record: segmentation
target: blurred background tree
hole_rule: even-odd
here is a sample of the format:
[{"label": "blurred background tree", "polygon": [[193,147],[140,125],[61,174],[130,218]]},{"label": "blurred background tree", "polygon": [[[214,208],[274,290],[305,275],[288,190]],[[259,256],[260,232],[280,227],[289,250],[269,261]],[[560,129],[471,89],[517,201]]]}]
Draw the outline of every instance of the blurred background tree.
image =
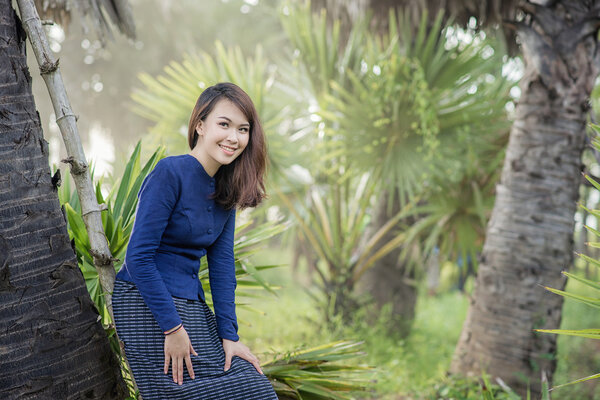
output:
[{"label": "blurred background tree", "polygon": [[[562,299],[539,291],[537,286],[544,281],[555,287],[564,287],[566,280],[558,273],[572,264],[575,202],[579,197],[581,159],[585,141],[590,96],[598,73],[597,36],[600,23],[600,5],[594,1],[583,3],[571,1],[539,2],[489,0],[477,2],[444,2],[447,19],[453,17],[463,26],[471,24],[476,28],[497,29],[502,22],[508,45],[512,53],[522,52],[525,71],[520,85],[521,95],[515,112],[507,154],[486,239],[473,302],[456,351],[452,372],[478,375],[483,368],[493,376],[501,377],[523,395],[530,385],[535,396],[539,395],[541,374],[551,379],[556,365],[555,359],[556,343],[554,336],[533,335],[530,330],[537,327],[556,328],[560,324]],[[366,9],[372,8],[377,15],[385,15],[390,6],[400,9],[411,16],[406,25],[414,27],[418,16],[442,7],[442,3],[431,1],[369,1],[351,4],[336,0],[324,0],[317,3],[334,9],[350,23]],[[507,334],[504,326],[521,326]],[[511,352],[498,351],[511,347]]]}]

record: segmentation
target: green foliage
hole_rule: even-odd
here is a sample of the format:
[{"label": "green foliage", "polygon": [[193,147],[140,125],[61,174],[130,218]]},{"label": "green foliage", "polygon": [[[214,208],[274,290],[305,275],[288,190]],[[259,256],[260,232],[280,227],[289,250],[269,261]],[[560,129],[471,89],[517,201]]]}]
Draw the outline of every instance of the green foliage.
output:
[{"label": "green foliage", "polygon": [[[113,186],[106,198],[102,195],[102,178],[96,182],[95,187],[97,200],[102,210],[102,222],[104,230],[113,259],[115,270],[119,270],[124,259],[126,247],[133,227],[134,217],[137,204],[137,194],[144,179],[160,159],[164,157],[164,149],[158,148],[142,167],[140,160],[141,143],[138,142],[127,164],[123,175],[117,185]],[[79,201],[69,176],[64,182],[59,191],[59,199],[65,210],[69,235],[74,242],[79,266],[84,276],[89,293],[97,307],[105,325],[110,324],[110,317],[106,307],[103,294],[98,275],[91,252],[91,248]],[[91,176],[93,178],[93,170]]]},{"label": "green foliage", "polygon": [[[318,287],[323,301],[321,305],[327,320],[337,314],[348,315],[356,310],[357,306],[353,291],[363,274],[379,259],[387,254],[402,243],[403,236],[399,235],[388,241],[383,240],[385,234],[393,230],[406,211],[401,211],[384,226],[368,234],[366,229],[371,217],[369,213],[378,183],[368,174],[347,179],[339,185],[327,184],[320,185],[312,184],[293,193],[285,193],[275,188],[278,197],[295,217],[299,230],[323,263],[315,267],[319,278]],[[305,201],[294,201],[301,199]]]},{"label": "green foliage", "polygon": [[325,8],[319,14],[311,12],[310,2],[293,2],[287,1],[282,4],[280,19],[291,45],[297,52],[293,61],[293,65],[299,65],[311,86],[311,91],[318,102],[322,101],[322,96],[330,91],[330,82],[336,82],[344,88],[348,78],[347,74],[353,71],[359,73],[364,55],[364,39],[368,32],[367,19],[354,23],[347,39],[343,39],[340,32],[340,20],[334,20],[329,27]]},{"label": "green foliage", "polygon": [[[311,105],[298,113],[313,121],[314,136],[304,164],[315,181],[304,187],[293,188],[280,198],[294,216],[300,230],[321,261],[324,271],[319,271],[322,292],[327,293],[327,310],[338,312],[353,302],[338,302],[340,298],[349,299],[357,279],[383,255],[402,245],[404,258],[417,267],[434,248],[440,249],[441,261],[470,256],[474,261],[482,244],[487,220],[493,201],[498,168],[502,160],[507,126],[504,108],[512,82],[501,76],[503,49],[492,40],[475,34],[473,42],[451,47],[449,30],[443,26],[441,13],[430,26],[427,16],[423,14],[417,33],[408,30],[407,15],[390,13],[389,32],[381,36],[368,28],[375,23],[368,16],[354,23],[345,37],[340,34],[340,21],[328,21],[326,10],[312,14],[310,5],[286,2],[282,9],[282,24],[295,51],[291,63],[306,76],[296,80],[304,86],[295,88]],[[335,231],[347,220],[347,193],[360,192],[359,176],[366,173],[372,190],[356,213],[363,220],[356,224],[362,243],[353,236],[354,230],[347,234]],[[384,227],[375,227],[372,236],[367,233],[377,198],[386,189],[391,194],[390,209],[399,201],[401,213]],[[395,239],[377,249],[373,241],[392,229],[398,233]],[[315,192],[325,200],[315,200]]]},{"label": "green foliage", "polygon": [[[600,355],[597,348],[599,342],[583,337],[568,335],[560,335],[557,339],[557,369],[553,377],[554,386],[578,380],[582,377],[589,376],[591,372],[600,372]],[[572,299],[566,298],[563,306],[561,327],[566,328],[576,327],[584,329],[588,329],[600,326],[600,313],[593,312],[588,305]],[[596,379],[579,384],[562,387],[554,392],[554,397],[563,400],[574,400],[585,399],[596,400],[600,399],[600,392],[598,388],[600,384],[600,380]],[[569,279],[565,291],[593,297],[596,290],[576,280]],[[581,258],[576,258],[574,272],[577,276],[586,276],[585,264]],[[593,280],[597,280],[599,270],[591,270],[587,268],[587,274],[591,275]]]},{"label": "green foliage", "polygon": [[[415,218],[416,222],[405,227],[407,245],[404,249],[404,257],[411,248],[418,246],[424,254],[430,254],[432,250],[437,249],[442,262],[446,260],[469,259],[476,265],[485,235],[488,217],[494,204],[494,195],[497,178],[504,156],[502,152],[489,154],[489,158],[477,153],[466,138],[463,142],[467,148],[464,155],[462,165],[450,175],[435,174],[430,178],[431,185],[427,190],[426,201],[416,205],[406,214]],[[486,167],[481,166],[483,162],[489,163]]]},{"label": "green foliage", "polygon": [[[450,393],[458,393],[461,385],[471,387],[471,397],[479,399],[481,377],[468,384],[460,378],[453,379],[446,376],[466,313],[469,302],[468,296],[455,291],[447,291],[435,296],[431,296],[422,291],[418,300],[416,318],[409,337],[402,338],[392,334],[385,328],[388,315],[385,309],[377,321],[368,323],[362,310],[354,314],[351,323],[342,323],[337,319],[335,326],[320,324],[320,311],[301,286],[306,280],[306,271],[301,264],[297,276],[293,276],[285,269],[272,269],[264,273],[266,279],[282,287],[277,301],[250,300],[252,305],[262,310],[265,314],[257,315],[246,310],[241,311],[245,319],[252,321],[252,328],[241,327],[243,337],[252,343],[251,348],[258,351],[260,360],[267,360],[270,356],[262,353],[274,351],[283,352],[293,343],[302,343],[307,347],[339,340],[365,341],[361,348],[366,354],[359,359],[363,363],[377,367],[369,376],[377,382],[373,384],[374,393],[354,397],[387,400],[396,400],[400,398],[425,400],[453,398],[439,395],[445,389]],[[600,365],[600,357],[593,341],[571,336],[559,337],[558,352],[558,369],[554,377],[554,383],[567,382]],[[563,313],[563,326],[584,323],[586,327],[600,324],[600,313],[590,314],[588,306],[567,299]],[[555,392],[553,397],[563,400],[600,399],[600,393],[594,385],[595,380],[563,388]],[[270,245],[266,250],[254,255],[253,260],[255,264],[270,264],[276,261],[288,264],[292,257],[291,251],[278,245]],[[594,290],[572,280],[568,285],[568,290],[586,294]],[[497,398],[507,398],[506,389],[501,389],[497,381],[493,380],[489,386]],[[457,395],[454,400],[464,399]]]},{"label": "green foliage", "polygon": [[[507,128],[504,107],[508,99],[508,90],[514,83],[501,76],[503,49],[493,41],[477,35],[469,45],[451,47],[448,33],[442,23],[442,14],[438,15],[433,24],[428,25],[428,16],[423,13],[417,33],[410,31],[406,15],[390,12],[389,34],[381,36],[371,34],[363,35],[363,42],[355,45],[365,48],[360,70],[350,69],[346,73],[349,84],[331,80],[331,90],[324,96],[333,106],[323,112],[324,120],[332,123],[331,134],[340,137],[350,164],[362,170],[375,169],[388,184],[397,187],[401,194],[418,192],[426,172],[447,174],[447,159],[460,160],[463,148],[455,143],[466,133],[480,138],[481,144],[497,136],[499,131]],[[496,152],[503,147],[501,143],[496,143]],[[363,24],[359,23],[353,29],[361,30]],[[475,146],[474,149],[486,149],[486,146]],[[308,63],[316,62],[309,57]],[[339,130],[346,134],[339,135]]]},{"label": "green foliage", "polygon": [[322,116],[333,123],[332,134],[340,130],[347,132],[339,142],[350,165],[345,168],[347,172],[368,169],[374,171],[374,179],[381,180],[384,186],[397,188],[400,199],[419,197],[419,202],[409,215],[404,250],[404,259],[417,245],[422,247],[416,254],[428,255],[434,248],[438,248],[441,260],[470,256],[474,261],[482,245],[488,215],[493,204],[495,183],[502,160],[507,128],[504,106],[508,100],[508,90],[514,83],[501,76],[503,49],[493,41],[477,35],[471,43],[450,48],[448,31],[442,24],[442,14],[438,15],[433,24],[429,27],[427,15],[422,15],[417,33],[409,31],[408,15],[390,13],[389,33],[381,37],[371,37],[368,43],[363,73],[359,75],[349,71],[351,86],[342,89],[335,81],[331,83],[333,96],[328,97],[335,111],[328,111]]},{"label": "green foliage", "polygon": [[488,375],[484,374],[480,377],[476,378],[467,378],[451,376],[435,384],[428,392],[423,394],[423,398],[438,399],[485,400],[521,400],[522,398],[506,385],[492,384]]},{"label": "green foliage", "polygon": [[372,367],[351,365],[343,362],[365,355],[359,349],[361,342],[337,341],[318,346],[294,351],[279,355],[262,365],[263,371],[273,383],[277,393],[280,397],[295,399],[332,399],[339,400],[348,399],[350,395],[365,391],[370,383],[366,378],[366,373],[372,371]]}]

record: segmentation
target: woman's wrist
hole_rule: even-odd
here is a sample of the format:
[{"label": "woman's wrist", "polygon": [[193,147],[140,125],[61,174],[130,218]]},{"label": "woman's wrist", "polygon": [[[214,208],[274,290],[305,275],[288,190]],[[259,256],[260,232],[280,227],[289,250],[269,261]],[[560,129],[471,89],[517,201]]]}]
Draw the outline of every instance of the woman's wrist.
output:
[{"label": "woman's wrist", "polygon": [[169,335],[176,332],[184,327],[182,323],[169,330],[164,332],[164,335]]}]

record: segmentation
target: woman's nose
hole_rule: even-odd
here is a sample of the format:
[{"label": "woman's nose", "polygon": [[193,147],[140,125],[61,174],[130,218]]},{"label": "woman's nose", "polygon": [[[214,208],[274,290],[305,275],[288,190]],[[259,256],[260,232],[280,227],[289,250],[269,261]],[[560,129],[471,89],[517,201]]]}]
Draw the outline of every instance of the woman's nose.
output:
[{"label": "woman's nose", "polygon": [[230,141],[235,143],[238,142],[238,134],[236,129],[234,128],[233,128],[229,130],[227,138]]}]

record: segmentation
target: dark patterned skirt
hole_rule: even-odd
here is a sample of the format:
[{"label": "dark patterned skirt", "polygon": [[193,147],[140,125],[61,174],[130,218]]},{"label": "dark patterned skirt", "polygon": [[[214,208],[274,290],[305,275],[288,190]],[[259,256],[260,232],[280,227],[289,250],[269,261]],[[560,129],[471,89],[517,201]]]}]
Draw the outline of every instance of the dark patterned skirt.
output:
[{"label": "dark patterned skirt", "polygon": [[164,335],[135,285],[121,280],[116,280],[113,295],[113,307],[116,327],[119,337],[124,343],[125,353],[141,395],[144,400],[178,400],[191,399],[214,400],[259,400],[278,399],[267,377],[259,373],[251,363],[237,356],[232,357],[231,368],[224,373],[225,356],[220,338],[217,333],[216,320],[212,310],[201,300],[190,300],[173,297],[177,311],[183,322],[192,344],[198,356],[191,355],[195,379],[190,378],[185,365],[182,385],[173,382],[171,368],[166,376],[163,372],[164,360]]}]

